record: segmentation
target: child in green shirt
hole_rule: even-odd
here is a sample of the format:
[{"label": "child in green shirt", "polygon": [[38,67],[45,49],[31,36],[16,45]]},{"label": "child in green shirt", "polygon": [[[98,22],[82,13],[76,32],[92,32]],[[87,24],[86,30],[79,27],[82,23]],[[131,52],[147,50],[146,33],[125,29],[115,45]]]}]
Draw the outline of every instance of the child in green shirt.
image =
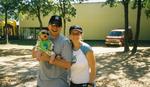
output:
[{"label": "child in green shirt", "polygon": [[48,40],[48,36],[49,34],[47,30],[44,30],[40,31],[38,35],[38,39],[36,44],[36,48],[35,46],[37,52],[36,57],[39,62],[42,52],[43,52],[50,56],[50,61],[48,62],[52,62],[53,61],[55,57],[55,53],[53,51],[53,44],[51,40]]}]

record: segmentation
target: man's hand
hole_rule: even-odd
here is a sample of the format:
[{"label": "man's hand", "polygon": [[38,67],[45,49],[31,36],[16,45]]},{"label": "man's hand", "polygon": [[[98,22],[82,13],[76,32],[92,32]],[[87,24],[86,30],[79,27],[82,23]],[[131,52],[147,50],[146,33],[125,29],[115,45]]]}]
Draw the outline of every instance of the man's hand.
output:
[{"label": "man's hand", "polygon": [[36,55],[37,53],[37,51],[35,51],[35,46],[32,50],[32,58],[37,61],[40,61],[39,57],[38,59]]},{"label": "man's hand", "polygon": [[[50,58],[52,58],[50,56],[43,52],[42,51],[41,56],[39,60],[40,61],[47,61],[51,64],[53,64],[57,66],[65,69],[69,69],[71,67],[71,63],[63,59],[59,58],[54,59],[54,61],[52,62],[50,62]],[[36,58],[36,53],[35,48],[33,48],[32,53],[32,57],[35,58]]]},{"label": "man's hand", "polygon": [[43,52],[41,54],[40,61],[45,61],[49,62],[50,58],[50,56]]},{"label": "man's hand", "polygon": [[71,63],[63,59],[57,58],[55,58],[53,62],[48,62],[51,64],[53,64],[64,69],[70,69],[71,65]]},{"label": "man's hand", "polygon": [[[43,52],[41,52],[41,57],[38,59],[35,60],[42,61],[49,61],[50,60],[50,56]],[[36,58],[36,55],[37,51],[35,51],[35,46],[32,50],[32,58]]]}]

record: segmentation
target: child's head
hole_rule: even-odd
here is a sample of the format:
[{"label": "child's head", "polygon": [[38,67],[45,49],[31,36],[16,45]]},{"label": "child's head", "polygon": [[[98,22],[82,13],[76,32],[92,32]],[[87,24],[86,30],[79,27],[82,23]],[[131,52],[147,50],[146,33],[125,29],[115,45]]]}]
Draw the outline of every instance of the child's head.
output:
[{"label": "child's head", "polygon": [[49,34],[47,30],[42,30],[40,31],[38,36],[40,40],[48,40],[48,36]]}]

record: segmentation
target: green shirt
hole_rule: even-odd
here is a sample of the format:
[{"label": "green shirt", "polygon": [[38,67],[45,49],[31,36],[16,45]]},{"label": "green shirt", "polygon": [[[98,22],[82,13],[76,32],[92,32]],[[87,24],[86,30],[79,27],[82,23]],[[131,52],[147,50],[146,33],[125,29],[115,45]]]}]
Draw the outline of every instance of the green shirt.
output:
[{"label": "green shirt", "polygon": [[47,51],[51,51],[52,49],[52,42],[49,40],[38,40],[37,42],[37,46],[39,50],[46,52]]}]

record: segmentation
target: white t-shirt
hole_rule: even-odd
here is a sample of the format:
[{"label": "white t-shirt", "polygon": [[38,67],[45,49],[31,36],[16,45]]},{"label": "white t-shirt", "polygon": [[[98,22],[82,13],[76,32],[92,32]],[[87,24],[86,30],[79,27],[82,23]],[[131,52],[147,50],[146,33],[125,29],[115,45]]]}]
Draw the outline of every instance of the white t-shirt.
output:
[{"label": "white t-shirt", "polygon": [[89,49],[89,45],[88,47],[84,44],[82,45],[83,50],[82,49],[81,51],[81,46],[79,50],[73,51],[73,54],[76,58],[76,63],[74,63],[71,67],[71,81],[76,84],[87,83],[89,82],[89,77],[90,71],[87,59],[84,52],[83,52],[84,49],[85,52],[89,51],[90,47]]}]

